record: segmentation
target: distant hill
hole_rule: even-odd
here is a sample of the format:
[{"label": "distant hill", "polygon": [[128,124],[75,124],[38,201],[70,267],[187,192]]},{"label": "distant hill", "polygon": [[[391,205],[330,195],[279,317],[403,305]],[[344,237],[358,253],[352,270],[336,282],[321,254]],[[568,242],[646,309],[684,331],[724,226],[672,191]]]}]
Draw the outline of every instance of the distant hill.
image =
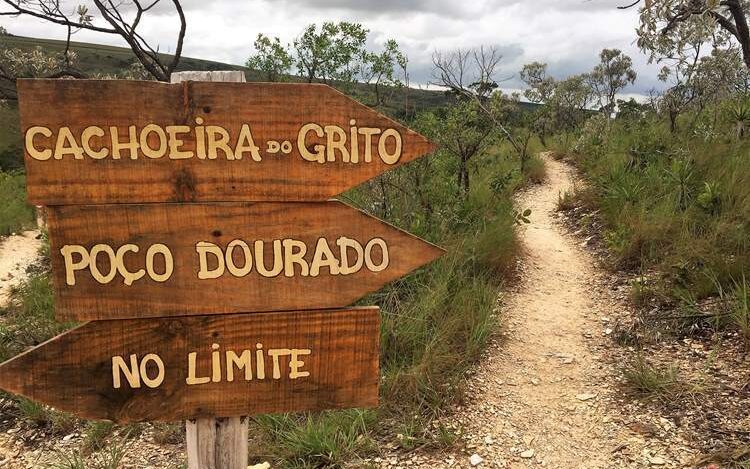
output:
[{"label": "distant hill", "polygon": [[[77,55],[78,59],[77,66],[83,72],[90,75],[99,74],[116,74],[130,67],[136,59],[131,50],[127,48],[79,42],[71,42],[71,48]],[[199,71],[226,70],[243,70],[248,81],[263,81],[262,74],[242,66],[207,60],[198,59],[182,56],[176,71],[192,70]],[[0,47],[27,49],[42,47],[45,51],[63,52],[65,47],[65,42],[60,40],[43,39],[9,35],[0,37]],[[408,109],[410,113],[420,110],[448,104],[451,100],[443,92],[432,90],[421,90],[411,88],[408,94]],[[407,104],[405,94],[400,92],[395,94],[392,101],[385,111],[400,116],[405,112]],[[366,85],[354,85],[351,92],[355,97],[364,94]],[[289,76],[289,81],[300,81],[299,77]],[[164,54],[164,58],[168,59],[170,55]]]}]

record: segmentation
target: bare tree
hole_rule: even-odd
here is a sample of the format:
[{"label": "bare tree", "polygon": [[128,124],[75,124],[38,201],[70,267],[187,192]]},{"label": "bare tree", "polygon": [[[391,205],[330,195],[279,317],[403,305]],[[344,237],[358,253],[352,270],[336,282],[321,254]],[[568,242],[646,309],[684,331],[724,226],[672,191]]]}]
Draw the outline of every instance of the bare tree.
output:
[{"label": "bare tree", "polygon": [[66,27],[68,31],[66,45],[65,57],[69,57],[70,36],[76,31],[87,30],[119,36],[126,41],[138,60],[153,77],[160,81],[169,81],[171,73],[175,70],[181,57],[186,27],[186,21],[183,9],[179,0],[169,0],[177,15],[180,25],[174,53],[170,59],[160,54],[137,30],[145,15],[159,4],[161,0],[153,0],[146,4],[138,0],[121,1],[103,0],[93,0],[93,4],[101,16],[102,21],[97,22],[86,5],[79,5],[68,9],[63,0],[0,0],[5,9],[0,11],[0,16],[14,16],[25,15],[37,18]]},{"label": "bare tree", "polygon": [[434,52],[433,56],[434,72],[434,80],[433,84],[447,88],[453,93],[460,97],[473,100],[482,111],[492,122],[523,160],[525,156],[525,146],[518,142],[509,129],[499,118],[492,108],[491,96],[498,87],[498,67],[502,59],[502,55],[496,46],[487,47],[482,46],[478,48],[464,50],[459,49],[446,53],[439,51]]}]

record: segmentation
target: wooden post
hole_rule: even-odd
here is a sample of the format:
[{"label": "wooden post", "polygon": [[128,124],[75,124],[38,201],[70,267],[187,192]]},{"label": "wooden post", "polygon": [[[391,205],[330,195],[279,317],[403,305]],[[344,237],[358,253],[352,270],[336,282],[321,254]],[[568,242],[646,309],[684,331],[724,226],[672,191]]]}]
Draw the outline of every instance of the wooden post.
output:
[{"label": "wooden post", "polygon": [[248,424],[247,417],[235,417],[218,419],[212,418],[203,418],[186,421],[186,437],[188,460],[188,469],[246,469],[248,465]]},{"label": "wooden post", "polygon": [[[248,417],[233,417],[231,418],[202,418],[186,421],[186,441],[188,460],[188,469],[246,469],[248,465]],[[171,83],[177,83],[187,81],[234,82],[247,82],[243,71],[212,71],[208,72],[194,71],[175,72],[171,76]]]}]

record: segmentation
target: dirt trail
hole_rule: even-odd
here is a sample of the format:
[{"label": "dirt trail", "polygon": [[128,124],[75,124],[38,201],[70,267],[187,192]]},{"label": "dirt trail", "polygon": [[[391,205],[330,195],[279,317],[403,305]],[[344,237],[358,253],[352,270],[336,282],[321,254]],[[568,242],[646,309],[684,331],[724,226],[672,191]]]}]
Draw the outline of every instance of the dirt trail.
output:
[{"label": "dirt trail", "polygon": [[0,238],[0,307],[4,307],[9,299],[9,294],[13,286],[18,285],[26,276],[26,268],[36,260],[39,255],[39,250],[42,244],[39,238],[39,231],[35,230],[31,230],[19,234],[15,234],[4,239]]},{"label": "dirt trail", "polygon": [[[491,344],[488,351],[471,380],[467,406],[445,420],[444,424],[464,429],[462,450],[444,454],[401,455],[383,458],[383,466],[450,467],[478,466],[515,469],[535,467],[562,469],[589,469],[623,467],[615,454],[628,445],[629,434],[607,413],[614,390],[612,374],[599,356],[599,346],[603,343],[608,312],[617,307],[609,297],[594,261],[557,219],[556,208],[559,193],[573,185],[571,167],[547,157],[548,181],[532,188],[519,197],[518,208],[532,210],[531,224],[522,229],[522,239],[527,255],[524,260],[523,279],[516,289],[506,294],[502,305],[503,336]],[[662,460],[646,451],[644,467]]]}]

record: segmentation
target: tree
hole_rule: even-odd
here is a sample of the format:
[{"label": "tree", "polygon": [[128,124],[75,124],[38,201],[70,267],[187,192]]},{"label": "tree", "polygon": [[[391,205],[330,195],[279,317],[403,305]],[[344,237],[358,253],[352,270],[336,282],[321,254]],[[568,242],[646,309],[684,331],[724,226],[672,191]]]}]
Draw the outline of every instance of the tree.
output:
[{"label": "tree", "polygon": [[0,49],[0,100],[13,100],[17,99],[15,84],[17,78],[55,77],[68,74],[63,70],[75,64],[77,59],[75,53],[69,51],[65,60],[58,54],[48,52],[39,46],[29,50],[14,48]]},{"label": "tree", "polygon": [[254,44],[256,53],[247,60],[246,67],[263,72],[267,81],[272,82],[277,82],[283,80],[283,75],[287,73],[292,65],[292,59],[287,48],[282,45],[278,36],[272,39],[263,34],[258,34]]},{"label": "tree", "polygon": [[520,78],[528,87],[524,92],[524,96],[531,102],[536,104],[547,102],[554,91],[555,84],[555,80],[547,75],[547,63],[533,62],[532,63],[524,65],[520,73]]},{"label": "tree", "polygon": [[143,67],[156,79],[162,81],[169,81],[171,73],[175,70],[181,57],[186,25],[185,15],[179,0],[172,0],[168,2],[174,9],[180,25],[174,52],[171,57],[159,54],[159,51],[149,44],[137,29],[146,14],[159,4],[161,0],[154,0],[147,4],[137,0],[133,0],[127,3],[110,0],[93,0],[92,4],[101,16],[97,20],[87,5],[80,5],[71,12],[68,12],[62,0],[0,0],[5,9],[0,11],[0,16],[14,16],[25,15],[41,19],[54,24],[65,26],[67,30],[66,50],[63,59],[68,60],[71,35],[76,31],[85,30],[120,36],[129,46]]},{"label": "tree", "polygon": [[405,78],[408,60],[405,54],[401,51],[397,42],[390,38],[385,44],[381,53],[364,52],[360,73],[361,81],[372,85],[375,96],[374,106],[379,106],[385,103],[385,97],[382,92],[384,87],[399,87],[404,85],[397,73],[397,69],[402,70]]},{"label": "tree", "polygon": [[559,81],[547,75],[547,64],[536,62],[524,65],[520,74],[521,79],[528,87],[523,93],[531,102],[542,104],[541,108],[533,115],[534,119],[528,124],[537,134],[543,143],[547,134],[562,131],[570,131],[576,128],[586,117],[594,97],[590,76],[585,74],[572,76],[564,80]]},{"label": "tree", "polygon": [[496,47],[481,47],[468,50],[457,49],[446,53],[437,51],[433,54],[434,80],[433,84],[447,88],[449,92],[463,99],[473,101],[477,107],[494,125],[511,145],[523,164],[526,158],[526,147],[515,138],[510,127],[501,121],[490,105],[490,97],[498,87],[497,76],[497,69],[502,59],[502,55]]},{"label": "tree", "polygon": [[556,130],[571,131],[578,127],[586,118],[590,112],[589,110],[594,98],[594,93],[588,82],[588,75],[583,74],[581,75],[575,75],[556,83],[553,94],[548,102],[549,110],[555,124]]},{"label": "tree", "polygon": [[595,94],[597,95],[600,107],[607,115],[611,115],[614,110],[616,103],[616,95],[628,85],[635,82],[637,75],[635,71],[632,67],[632,59],[617,49],[603,49],[600,54],[600,62],[587,77],[590,85]]},{"label": "tree", "polygon": [[[746,0],[643,0],[643,5],[640,9],[640,25],[638,32],[640,47],[646,50],[672,55],[680,50],[684,44],[685,33],[688,29],[692,34],[700,37],[706,42],[710,42],[716,47],[724,47],[730,39],[739,44],[745,66],[750,69],[750,30],[748,26],[747,16],[750,6]],[[618,8],[624,9],[631,8],[641,4],[641,0],[637,0],[632,3]]]},{"label": "tree", "polygon": [[305,77],[309,83],[320,81],[327,83],[331,80],[335,80],[347,83],[351,82],[358,73],[365,50],[364,47],[369,31],[357,23],[342,22],[336,23],[326,22],[319,28],[314,24],[309,25],[294,42],[299,74]]},{"label": "tree", "polygon": [[495,127],[475,101],[469,100],[464,100],[454,105],[449,107],[442,113],[429,113],[421,115],[419,119],[419,127],[425,131],[427,136],[440,145],[441,148],[455,158],[457,163],[456,175],[458,188],[464,197],[469,193],[470,184],[469,162],[487,148],[491,142]]}]

